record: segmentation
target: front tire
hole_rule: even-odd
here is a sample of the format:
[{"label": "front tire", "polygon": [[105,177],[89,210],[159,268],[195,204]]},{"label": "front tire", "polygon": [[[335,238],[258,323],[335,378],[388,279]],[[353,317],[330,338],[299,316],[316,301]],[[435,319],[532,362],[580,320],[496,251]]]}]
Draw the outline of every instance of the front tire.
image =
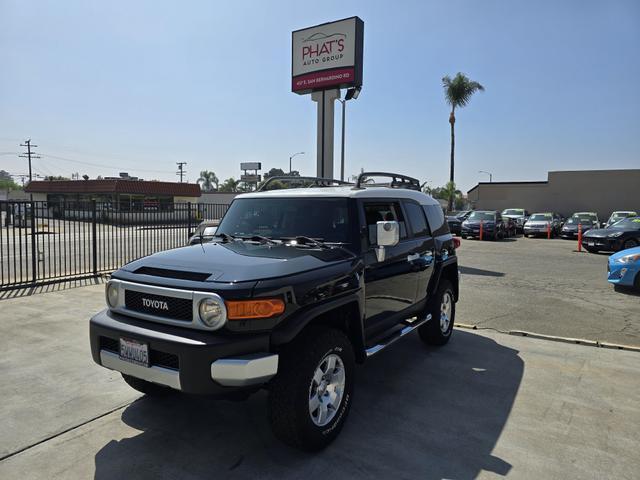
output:
[{"label": "front tire", "polygon": [[451,283],[447,280],[442,280],[435,297],[431,301],[427,311],[433,316],[428,322],[417,329],[421,340],[427,344],[441,346],[447,344],[452,333],[455,317],[455,305],[453,287]]},{"label": "front tire", "polygon": [[622,249],[624,250],[636,247],[639,244],[633,239],[629,239],[624,242],[623,247]]},{"label": "front tire", "polygon": [[317,451],[329,445],[338,435],[344,424],[352,402],[355,367],[355,358],[352,345],[344,333],[335,329],[324,327],[311,327],[281,353],[279,371],[270,388],[269,403],[269,414],[271,426],[275,436],[288,445],[307,451]]}]

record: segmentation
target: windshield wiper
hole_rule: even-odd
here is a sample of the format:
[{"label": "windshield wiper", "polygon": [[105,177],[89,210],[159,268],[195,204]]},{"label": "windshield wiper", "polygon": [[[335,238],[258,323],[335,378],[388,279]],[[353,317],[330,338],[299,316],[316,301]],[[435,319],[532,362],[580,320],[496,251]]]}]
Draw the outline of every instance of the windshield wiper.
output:
[{"label": "windshield wiper", "polygon": [[271,238],[265,236],[259,235],[251,235],[253,236],[249,236],[237,237],[241,240],[246,241],[251,241],[270,244],[278,244],[278,242]]},{"label": "windshield wiper", "polygon": [[325,242],[320,238],[314,238],[306,236],[300,235],[301,236],[289,237],[282,237],[281,240],[295,242],[295,245],[306,246],[314,246],[320,248],[333,248],[329,244]]},{"label": "windshield wiper", "polygon": [[236,237],[233,236],[223,232],[224,233],[216,233],[215,237],[219,237],[223,239],[223,241],[228,242],[230,242],[236,240]]}]

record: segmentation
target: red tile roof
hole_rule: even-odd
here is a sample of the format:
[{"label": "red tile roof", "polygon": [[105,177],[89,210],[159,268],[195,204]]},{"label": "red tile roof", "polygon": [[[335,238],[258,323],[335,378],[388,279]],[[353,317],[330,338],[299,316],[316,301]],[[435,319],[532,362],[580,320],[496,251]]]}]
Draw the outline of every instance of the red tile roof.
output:
[{"label": "red tile roof", "polygon": [[172,182],[146,181],[124,180],[53,180],[51,181],[31,181],[25,188],[26,193],[35,193],[106,194],[119,193],[128,194],[161,195],[189,197],[201,197],[200,185],[196,184]]}]

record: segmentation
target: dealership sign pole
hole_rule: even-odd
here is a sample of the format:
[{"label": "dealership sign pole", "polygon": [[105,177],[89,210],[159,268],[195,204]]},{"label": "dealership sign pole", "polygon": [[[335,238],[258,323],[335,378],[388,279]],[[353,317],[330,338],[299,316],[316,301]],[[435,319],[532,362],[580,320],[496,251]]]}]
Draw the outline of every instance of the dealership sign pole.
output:
[{"label": "dealership sign pole", "polygon": [[363,33],[364,22],[357,16],[292,32],[292,92],[299,94],[311,94],[312,100],[317,103],[317,177],[333,178],[334,122],[334,112],[335,100],[340,98],[340,88],[361,88],[362,84]]}]

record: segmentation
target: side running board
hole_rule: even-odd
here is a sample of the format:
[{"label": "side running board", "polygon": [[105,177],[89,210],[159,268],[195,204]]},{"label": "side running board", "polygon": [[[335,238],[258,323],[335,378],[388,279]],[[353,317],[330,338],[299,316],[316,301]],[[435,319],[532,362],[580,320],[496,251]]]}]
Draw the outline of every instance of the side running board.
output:
[{"label": "side running board", "polygon": [[411,332],[425,323],[431,320],[431,314],[427,314],[425,318],[419,320],[415,317],[404,322],[409,324],[400,330],[400,331],[393,334],[381,342],[365,350],[367,358],[377,353],[393,343]]}]

